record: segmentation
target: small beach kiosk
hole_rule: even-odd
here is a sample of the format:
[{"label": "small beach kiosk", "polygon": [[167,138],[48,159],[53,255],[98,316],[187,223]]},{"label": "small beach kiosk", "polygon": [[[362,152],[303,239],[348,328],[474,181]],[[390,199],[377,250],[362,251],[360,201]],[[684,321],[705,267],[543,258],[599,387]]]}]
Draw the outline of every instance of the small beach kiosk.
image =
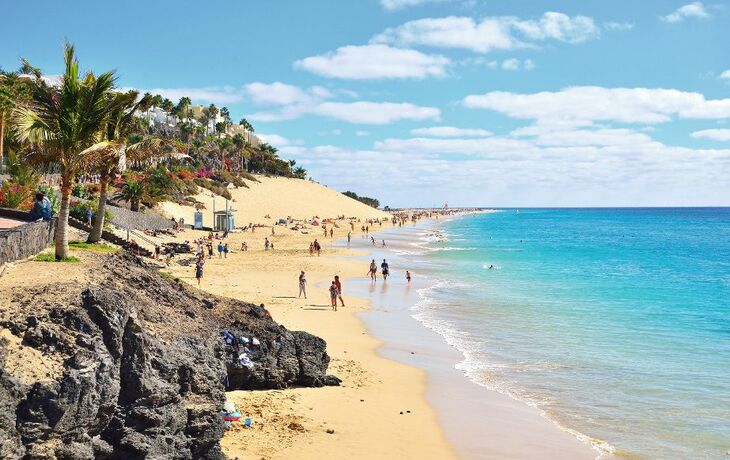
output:
[{"label": "small beach kiosk", "polygon": [[229,231],[235,228],[235,223],[234,216],[232,210],[225,210],[221,211],[214,211],[214,231]]}]

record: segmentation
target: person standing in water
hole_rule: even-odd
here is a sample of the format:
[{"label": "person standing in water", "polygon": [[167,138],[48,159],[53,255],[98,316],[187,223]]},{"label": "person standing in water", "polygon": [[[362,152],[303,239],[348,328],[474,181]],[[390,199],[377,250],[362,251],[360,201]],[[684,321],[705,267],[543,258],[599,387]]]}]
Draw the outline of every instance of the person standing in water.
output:
[{"label": "person standing in water", "polygon": [[407,269],[406,271],[406,277],[407,283],[410,283],[411,281],[411,275],[409,271]]},{"label": "person standing in water", "polygon": [[346,307],[342,296],[342,285],[341,283],[338,275],[335,275],[334,280],[334,282],[337,288],[337,297],[339,298],[342,307]]},{"label": "person standing in water", "polygon": [[305,272],[303,271],[302,270],[299,276],[299,297],[300,299],[303,294],[305,299],[307,298],[306,291],[306,281]]},{"label": "person standing in water", "polygon": [[377,267],[375,262],[374,259],[371,262],[368,273],[372,281],[376,281],[377,275]]},{"label": "person standing in water", "polygon": [[382,273],[385,282],[386,279],[387,281],[387,277],[389,274],[389,266],[385,259],[383,259],[383,261],[381,265]]}]

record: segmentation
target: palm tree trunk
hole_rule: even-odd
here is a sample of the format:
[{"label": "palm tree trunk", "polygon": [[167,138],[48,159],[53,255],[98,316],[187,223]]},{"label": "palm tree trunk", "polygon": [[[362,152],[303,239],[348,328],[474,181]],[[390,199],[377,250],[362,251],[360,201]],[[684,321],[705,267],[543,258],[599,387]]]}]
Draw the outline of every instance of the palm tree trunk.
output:
[{"label": "palm tree trunk", "polygon": [[110,174],[102,173],[100,180],[100,193],[98,206],[92,230],[87,239],[87,242],[92,243],[100,242],[104,224],[105,211],[107,200],[108,185],[110,180]]},{"label": "palm tree trunk", "polygon": [[56,260],[61,260],[68,257],[68,222],[70,207],[70,199],[72,187],[72,182],[71,177],[62,177],[61,194],[61,200],[59,213],[56,224],[55,243],[55,254]]}]

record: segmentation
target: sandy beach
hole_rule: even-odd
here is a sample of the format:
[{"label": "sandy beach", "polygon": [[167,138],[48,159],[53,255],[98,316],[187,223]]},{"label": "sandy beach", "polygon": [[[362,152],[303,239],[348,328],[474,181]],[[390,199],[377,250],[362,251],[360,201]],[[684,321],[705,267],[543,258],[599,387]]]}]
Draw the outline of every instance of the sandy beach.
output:
[{"label": "sandy beach", "polygon": [[[253,429],[235,426],[227,432],[222,442],[225,452],[232,458],[251,459],[268,458],[454,458],[458,456],[441,427],[442,420],[427,399],[427,375],[422,369],[382,357],[378,350],[382,343],[370,334],[357,314],[372,308],[367,300],[348,295],[348,281],[366,276],[367,265],[356,259],[366,257],[368,253],[357,224],[352,234],[353,242],[365,247],[353,251],[334,241],[350,232],[349,220],[338,220],[333,238],[325,238],[319,227],[296,231],[274,223],[279,214],[293,215],[297,207],[296,199],[304,199],[313,188],[317,193],[316,205],[306,210],[321,217],[343,215],[360,219],[382,218],[383,214],[335,194],[317,184],[295,181],[294,190],[286,189],[287,181],[264,181],[247,189],[234,190],[234,209],[247,209],[238,218],[265,225],[254,232],[231,233],[226,240],[232,251],[222,260],[217,254],[206,262],[201,288],[212,293],[264,304],[276,321],[293,330],[305,330],[326,339],[332,372],[343,380],[341,387],[290,389],[279,391],[238,391],[227,394],[253,421]],[[562,452],[566,458],[594,458],[591,449],[555,427],[530,408],[495,394],[496,399],[478,403],[501,418],[487,421],[465,417],[495,440],[493,450],[480,452],[476,458],[538,458],[547,451]],[[347,304],[334,313],[329,306],[327,286],[336,273],[344,282],[343,294]],[[191,284],[196,283],[191,265],[175,263],[163,270]],[[275,187],[279,196],[298,197],[278,206],[276,216],[271,211],[271,193],[261,193],[257,188]],[[297,298],[297,275],[304,269],[308,280],[308,299]],[[316,237],[323,246],[322,257],[310,255],[307,247]],[[178,236],[177,240],[192,240],[208,233],[188,230]],[[274,244],[275,250],[264,250],[265,237]],[[392,224],[374,225],[376,231],[392,228]],[[187,221],[192,212],[190,208],[181,209]],[[165,207],[174,216],[178,206]],[[247,243],[249,251],[240,251],[242,241]],[[471,392],[468,397],[480,397],[480,392]],[[260,200],[254,198],[259,194],[270,198]]]}]

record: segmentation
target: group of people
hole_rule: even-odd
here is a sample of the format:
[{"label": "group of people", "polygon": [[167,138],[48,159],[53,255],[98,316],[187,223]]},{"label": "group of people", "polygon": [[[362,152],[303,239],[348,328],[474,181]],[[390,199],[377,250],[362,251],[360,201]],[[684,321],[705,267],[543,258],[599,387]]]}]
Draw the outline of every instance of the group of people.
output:
[{"label": "group of people", "polygon": [[[338,301],[339,300],[343,308],[345,304],[342,294],[342,285],[339,276],[335,275],[330,285],[329,290],[331,305],[332,310],[337,311]],[[298,298],[304,297],[306,300],[307,296],[306,289],[307,283],[305,271],[300,271],[300,274],[298,278],[299,290]]]},{"label": "group of people", "polygon": [[312,257],[316,251],[317,256],[320,256],[321,252],[321,246],[317,239],[314,240],[314,241],[310,243],[309,248],[310,257],[311,255]]},{"label": "group of people", "polygon": [[[372,259],[369,268],[368,275],[372,281],[377,281],[377,265],[374,259]],[[390,274],[390,268],[388,262],[384,258],[380,266],[382,275],[385,282]],[[406,280],[409,284],[411,281],[411,274],[407,269],[405,273],[406,277]]]}]

